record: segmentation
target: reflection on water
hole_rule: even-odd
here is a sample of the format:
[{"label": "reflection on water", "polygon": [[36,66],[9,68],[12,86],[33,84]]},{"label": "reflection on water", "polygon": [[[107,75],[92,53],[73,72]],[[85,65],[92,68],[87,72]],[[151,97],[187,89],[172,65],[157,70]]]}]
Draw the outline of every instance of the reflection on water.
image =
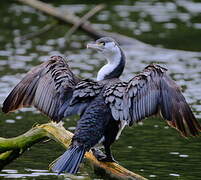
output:
[{"label": "reflection on water", "polygon": [[35,170],[27,169],[26,171],[31,174],[21,174],[17,172],[19,171],[10,169],[6,169],[1,171],[3,172],[0,175],[0,177],[9,178],[23,178],[32,177],[45,176],[56,175],[56,173],[49,173],[48,170]]},{"label": "reflection on water", "polygon": [[[177,0],[175,3],[171,2],[139,1],[135,2],[131,1],[118,1],[94,17],[93,21],[96,27],[113,31],[118,31],[124,34],[137,37],[142,40],[157,45],[156,47],[141,43],[130,46],[123,46],[127,57],[127,63],[122,79],[127,80],[136,73],[143,69],[146,65],[154,62],[159,63],[168,68],[170,74],[182,88],[187,101],[191,104],[197,118],[201,118],[201,102],[200,98],[201,90],[201,62],[200,41],[195,37],[201,28],[201,24],[198,20],[201,4],[190,1]],[[27,6],[13,3],[2,3],[1,21],[0,38],[0,105],[11,90],[20,80],[30,68],[48,59],[49,55],[61,54],[67,57],[70,66],[77,75],[87,78],[95,78],[97,70],[104,64],[104,58],[90,50],[85,50],[86,43],[92,40],[81,31],[71,36],[70,42],[67,46],[65,51],[61,49],[64,41],[63,36],[67,29],[65,25],[61,25],[40,37],[37,37],[31,40],[21,41],[20,36],[36,31],[40,29],[47,24],[52,22],[52,19]],[[201,175],[201,165],[200,138],[183,139],[172,129],[167,126],[162,120],[154,119],[149,119],[140,125],[131,128],[127,128],[123,133],[119,141],[114,144],[113,149],[116,159],[125,167],[150,179],[186,179],[197,180]],[[0,174],[0,179],[58,179],[59,177],[47,170],[49,164],[63,152],[63,149],[53,142],[37,144],[33,147],[20,158],[4,169]],[[40,114],[33,108],[28,108],[8,115],[1,114],[0,128],[1,126],[0,137],[12,137],[20,134],[31,128],[33,124],[47,122],[47,118]],[[75,5],[55,4],[65,10],[66,9],[78,14],[83,14],[92,6],[80,4]],[[90,168],[83,166],[78,174],[77,179],[100,179],[101,177],[93,174]],[[65,127],[73,131],[76,123],[75,119],[68,119]],[[170,47],[176,49],[184,49],[189,51],[171,50],[165,49],[161,47]],[[183,34],[190,31],[193,33],[188,33],[189,37],[180,39]],[[75,179],[75,177],[69,177],[66,179]]]}]

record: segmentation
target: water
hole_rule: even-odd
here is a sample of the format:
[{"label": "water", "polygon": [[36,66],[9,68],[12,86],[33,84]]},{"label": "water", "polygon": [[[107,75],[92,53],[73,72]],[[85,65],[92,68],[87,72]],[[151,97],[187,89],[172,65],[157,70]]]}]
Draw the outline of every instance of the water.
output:
[{"label": "water", "polygon": [[[110,31],[115,31],[138,39],[150,44],[150,46],[145,44],[136,44],[132,46],[123,47],[127,57],[126,69],[121,79],[127,80],[142,69],[148,64],[154,62],[162,64],[168,68],[170,74],[182,88],[184,95],[191,106],[197,118],[201,118],[201,102],[200,98],[201,90],[201,54],[200,50],[201,34],[201,25],[200,18],[201,4],[198,2],[180,0],[159,2],[160,1],[124,1],[111,1],[106,9],[91,19],[95,27]],[[0,32],[0,103],[1,104],[10,91],[20,80],[30,68],[46,60],[50,55],[57,54],[61,54],[68,57],[70,66],[75,74],[87,78],[94,78],[98,69],[105,63],[102,57],[92,51],[86,49],[86,43],[93,40],[84,33],[79,31],[72,35],[66,49],[62,50],[63,37],[69,26],[61,24],[39,37],[21,42],[19,37],[38,30],[54,21],[52,18],[48,17],[29,7],[12,2],[1,2],[0,21],[1,19]],[[143,124],[124,130],[120,140],[115,143],[112,148],[116,159],[120,164],[133,171],[149,179],[184,179],[193,180],[200,179],[201,173],[201,165],[200,138],[194,138],[184,139],[174,130],[168,127],[163,120],[155,119],[147,119]],[[0,174],[0,179],[62,179],[48,170],[48,165],[61,154],[63,153],[64,149],[52,141],[47,143],[41,143],[34,146],[21,157],[6,167]],[[19,135],[31,128],[34,124],[47,122],[48,118],[42,115],[33,108],[27,108],[8,115],[1,114],[0,129],[0,137],[11,137]],[[82,1],[78,1],[72,5],[73,2],[60,1],[59,5],[55,0],[55,5],[65,10],[69,10],[81,16],[93,6],[90,1],[84,5]],[[77,177],[66,177],[66,179],[103,179],[103,177],[93,173],[90,167],[86,165],[81,168]],[[71,119],[65,123],[66,128],[72,129],[76,124],[76,118]],[[176,50],[168,50],[164,48],[170,48]]]}]

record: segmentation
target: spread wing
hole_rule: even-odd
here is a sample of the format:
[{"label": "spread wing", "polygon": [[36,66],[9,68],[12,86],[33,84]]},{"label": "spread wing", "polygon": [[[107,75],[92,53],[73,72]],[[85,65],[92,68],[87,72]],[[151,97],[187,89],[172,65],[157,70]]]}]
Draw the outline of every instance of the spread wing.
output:
[{"label": "spread wing", "polygon": [[68,101],[70,102],[65,102],[61,107],[59,111],[59,117],[61,117],[61,118],[76,114],[81,115],[89,105],[92,100],[97,96],[99,95],[103,87],[103,85],[98,83],[98,82],[88,79],[85,79],[78,83],[74,89],[72,96],[72,98]]},{"label": "spread wing", "polygon": [[58,116],[59,107],[71,97],[73,90],[76,84],[81,80],[75,76],[71,71],[65,59],[60,56],[51,56],[50,60],[34,68],[26,74],[26,75],[16,86],[8,96],[4,102],[3,105],[2,111],[6,113],[16,110],[23,107],[34,106],[55,121],[59,121]]},{"label": "spread wing", "polygon": [[148,65],[144,70],[144,71],[133,78],[126,84],[122,83],[122,82],[114,85],[107,89],[105,96],[106,103],[109,103],[110,108],[113,116],[115,120],[120,120],[126,122],[131,125],[135,122],[141,121],[145,118],[153,115],[159,112],[169,125],[175,128],[180,131],[183,136],[187,136],[191,135],[193,136],[198,135],[199,131],[201,131],[201,127],[192,112],[190,108],[176,83],[166,74],[166,69],[163,68],[157,65]]}]

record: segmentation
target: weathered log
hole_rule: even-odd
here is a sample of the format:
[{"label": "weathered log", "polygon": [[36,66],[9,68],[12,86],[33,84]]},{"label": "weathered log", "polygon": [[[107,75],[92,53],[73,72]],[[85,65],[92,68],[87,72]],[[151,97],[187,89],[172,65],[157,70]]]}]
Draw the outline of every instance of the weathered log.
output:
[{"label": "weathered log", "polygon": [[[87,33],[92,37],[96,39],[97,39],[104,36],[108,36],[114,38],[119,44],[124,45],[131,45],[130,47],[132,48],[139,49],[144,51],[165,52],[161,54],[174,53],[181,53],[183,56],[185,52],[189,56],[189,52],[194,56],[200,56],[200,52],[194,52],[180,50],[175,50],[163,48],[155,47],[151,45],[138,40],[118,33],[105,31],[96,29],[93,28],[93,24],[87,21],[78,27]],[[74,25],[79,24],[80,20],[80,17],[66,11],[62,11],[58,8],[53,7],[53,6],[43,2],[36,0],[17,0],[17,1],[30,6],[40,11],[57,19],[57,20],[65,22],[67,24]]]},{"label": "weathered log", "polygon": [[[93,8],[82,17],[81,17],[79,22],[78,23],[73,25],[64,36],[65,41],[68,42],[69,37],[83,24],[94,15],[105,7],[103,4],[100,4],[98,5]],[[32,32],[28,34],[24,35],[21,37],[21,41],[24,41],[28,39],[32,39],[32,38],[40,36],[51,30],[57,26],[59,24],[58,21],[53,21],[53,23],[45,25],[44,27],[40,29],[35,32]]]},{"label": "weathered log", "polygon": [[[40,125],[34,127],[24,134],[17,137],[11,138],[0,138],[0,170],[15,159],[21,156],[25,151],[36,143],[37,143],[44,140],[44,139],[49,138],[54,140],[66,148],[70,145],[71,139],[73,135],[74,134],[70,132],[65,129],[61,123],[55,124],[57,123],[49,123]],[[128,170],[116,163],[111,163],[101,162],[96,159],[92,152],[86,152],[85,156],[93,165],[102,169],[106,171],[109,176],[115,177],[118,179],[128,179],[141,180],[145,180],[145,178]]]},{"label": "weathered log", "polygon": [[[17,1],[30,6],[46,14],[56,18],[57,20],[62,21],[68,24],[73,25],[79,24],[81,20],[79,17],[73,14],[66,11],[63,11],[57,8],[56,8],[49,4],[36,0],[17,0]],[[96,39],[104,36],[108,36],[114,38],[119,44],[124,45],[138,44],[139,47],[141,45],[146,46],[146,44],[140,41],[133,38],[128,37],[124,35],[117,33],[104,31],[102,30],[97,30],[93,28],[93,24],[89,23],[91,22],[86,21],[86,22],[81,24],[79,27],[91,36],[95,38]]]}]

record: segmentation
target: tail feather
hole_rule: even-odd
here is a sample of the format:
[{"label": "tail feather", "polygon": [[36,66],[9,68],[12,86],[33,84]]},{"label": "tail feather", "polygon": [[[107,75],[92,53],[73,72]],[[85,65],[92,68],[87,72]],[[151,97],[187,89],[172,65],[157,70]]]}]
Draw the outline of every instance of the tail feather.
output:
[{"label": "tail feather", "polygon": [[81,162],[83,158],[86,151],[84,147],[82,146],[71,146],[59,159],[53,166],[52,169],[53,171],[58,173],[59,175],[61,172],[65,172],[73,174],[77,173],[78,169],[79,169],[79,165]]},{"label": "tail feather", "polygon": [[79,167],[79,165],[81,162],[83,158],[84,154],[80,154],[82,155],[78,156],[77,162],[72,164],[72,168],[69,170],[70,171],[68,172],[73,174],[77,172]]}]

